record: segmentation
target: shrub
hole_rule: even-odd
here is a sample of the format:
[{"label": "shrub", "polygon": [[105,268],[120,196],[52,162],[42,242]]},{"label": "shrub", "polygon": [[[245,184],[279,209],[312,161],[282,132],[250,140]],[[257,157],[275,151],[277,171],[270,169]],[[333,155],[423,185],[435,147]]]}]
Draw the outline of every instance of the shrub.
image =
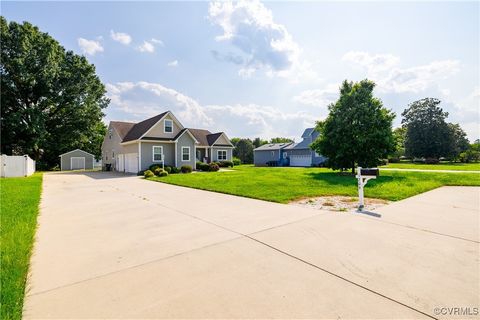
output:
[{"label": "shrub", "polygon": [[197,166],[197,170],[198,169],[202,171],[209,171],[209,167],[210,168],[208,164],[204,163],[199,163],[201,164]]},{"label": "shrub", "polygon": [[235,157],[232,158],[233,165],[237,166],[240,165],[241,165],[241,160],[239,158]]},{"label": "shrub", "polygon": [[437,164],[439,163],[439,159],[435,158],[426,158],[425,161],[426,164]]},{"label": "shrub", "polygon": [[168,172],[164,170],[161,170],[159,174],[157,175],[160,177],[168,176]]},{"label": "shrub", "polygon": [[198,169],[203,163],[204,162],[198,161],[196,163],[196,168]]},{"label": "shrub", "polygon": [[168,166],[165,166],[164,169],[166,172],[170,174],[172,170],[172,167]]},{"label": "shrub", "polygon": [[220,167],[232,167],[232,169],[234,165],[232,161],[220,161]]},{"label": "shrub", "polygon": [[183,165],[180,170],[181,170],[182,173],[191,173],[192,171],[192,167],[188,165]]},{"label": "shrub", "polygon": [[209,169],[208,171],[214,172],[219,170],[219,165],[217,163],[213,162],[209,164]]},{"label": "shrub", "polygon": [[400,158],[393,157],[388,159],[388,163],[398,163],[400,162]]},{"label": "shrub", "polygon": [[176,174],[180,172],[180,169],[177,167],[171,167],[171,172],[169,173],[174,174]]},{"label": "shrub", "polygon": [[149,178],[154,176],[154,173],[150,170],[146,170],[144,173],[144,177],[147,178]]},{"label": "shrub", "polygon": [[137,172],[137,176],[144,176],[144,172],[146,172],[142,170]]},{"label": "shrub", "polygon": [[379,159],[378,164],[378,165],[383,166],[383,165],[387,165],[388,161],[387,159]]},{"label": "shrub", "polygon": [[161,167],[157,164],[153,164],[149,166],[149,170],[153,172],[156,170],[154,169],[161,168]]},{"label": "shrub", "polygon": [[162,168],[158,167],[156,168],[155,168],[153,172],[156,176],[160,176],[160,173],[163,171]]}]

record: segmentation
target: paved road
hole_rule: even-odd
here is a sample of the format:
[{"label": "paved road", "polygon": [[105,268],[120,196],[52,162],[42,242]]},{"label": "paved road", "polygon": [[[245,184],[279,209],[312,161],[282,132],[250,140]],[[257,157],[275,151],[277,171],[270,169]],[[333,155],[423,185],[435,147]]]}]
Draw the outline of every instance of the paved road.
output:
[{"label": "paved road", "polygon": [[24,313],[25,319],[42,318],[373,318],[408,319],[436,317],[452,318],[435,314],[435,308],[479,306],[479,187],[445,187],[379,209],[380,218],[365,214],[335,213],[272,203],[146,181],[138,178],[98,172],[94,173],[54,173],[45,175],[38,232],[32,262]]}]

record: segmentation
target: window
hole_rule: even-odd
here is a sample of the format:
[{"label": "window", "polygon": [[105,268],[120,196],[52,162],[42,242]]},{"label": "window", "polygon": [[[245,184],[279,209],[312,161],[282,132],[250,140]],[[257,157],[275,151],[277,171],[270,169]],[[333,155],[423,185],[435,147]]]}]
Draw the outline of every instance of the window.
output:
[{"label": "window", "polygon": [[153,146],[152,148],[153,158],[153,162],[159,162],[163,161],[163,147],[161,146]]},{"label": "window", "polygon": [[287,157],[287,152],[283,152],[283,159],[286,159]]},{"label": "window", "polygon": [[220,160],[227,160],[227,151],[225,150],[218,150],[217,153],[217,159]]},{"label": "window", "polygon": [[112,137],[112,129],[110,129],[109,132],[109,139],[113,138]]},{"label": "window", "polygon": [[168,119],[165,119],[164,122],[164,132],[167,133],[172,133],[173,131],[173,121]]},{"label": "window", "polygon": [[182,161],[190,161],[190,147],[186,146],[188,147],[184,147],[180,148],[182,149]]},{"label": "window", "polygon": [[271,151],[271,153],[272,159],[275,155],[275,152],[273,151]]}]

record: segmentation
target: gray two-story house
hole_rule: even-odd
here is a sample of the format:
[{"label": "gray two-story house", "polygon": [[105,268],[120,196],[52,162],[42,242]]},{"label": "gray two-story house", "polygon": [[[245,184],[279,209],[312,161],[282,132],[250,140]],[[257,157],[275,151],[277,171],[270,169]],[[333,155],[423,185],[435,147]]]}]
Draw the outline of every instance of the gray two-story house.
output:
[{"label": "gray two-story house", "polygon": [[116,121],[111,121],[102,144],[102,161],[104,168],[108,167],[112,170],[123,172],[137,173],[139,171],[146,170],[151,164],[180,167],[184,165],[189,165],[195,169],[197,161],[207,162],[231,160],[233,147],[232,143],[224,132],[212,133],[208,130],[185,128],[172,112],[168,111],[137,123]]},{"label": "gray two-story house", "polygon": [[310,148],[310,144],[318,137],[319,133],[313,128],[306,128],[302,135],[302,141],[298,143],[290,142],[292,143],[284,143],[266,144],[254,149],[254,164],[257,166],[265,166],[269,165],[280,166],[289,166],[304,167],[317,166],[325,162],[326,158],[318,154]]}]

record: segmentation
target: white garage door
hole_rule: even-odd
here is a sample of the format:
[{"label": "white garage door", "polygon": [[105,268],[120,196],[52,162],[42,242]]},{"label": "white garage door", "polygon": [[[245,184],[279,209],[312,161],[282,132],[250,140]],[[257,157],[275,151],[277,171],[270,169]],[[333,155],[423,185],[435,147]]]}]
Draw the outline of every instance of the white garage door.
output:
[{"label": "white garage door", "polygon": [[307,167],[311,166],[312,160],[311,155],[291,155],[290,158],[290,166],[294,166]]},{"label": "white garage door", "polygon": [[125,154],[125,161],[124,165],[125,167],[125,172],[133,173],[137,173],[139,171],[138,166],[138,154],[136,153],[128,153],[130,154]]},{"label": "white garage door", "polygon": [[76,170],[85,169],[85,157],[71,157],[71,170]]},{"label": "white garage door", "polygon": [[120,172],[124,172],[125,167],[124,166],[124,155],[122,154],[118,155],[117,154],[116,165],[116,170]]}]

